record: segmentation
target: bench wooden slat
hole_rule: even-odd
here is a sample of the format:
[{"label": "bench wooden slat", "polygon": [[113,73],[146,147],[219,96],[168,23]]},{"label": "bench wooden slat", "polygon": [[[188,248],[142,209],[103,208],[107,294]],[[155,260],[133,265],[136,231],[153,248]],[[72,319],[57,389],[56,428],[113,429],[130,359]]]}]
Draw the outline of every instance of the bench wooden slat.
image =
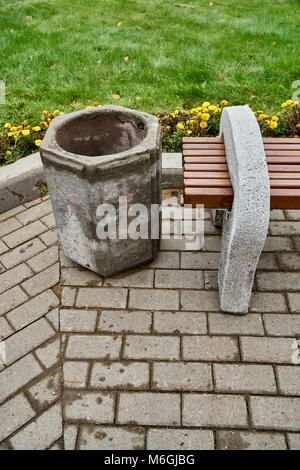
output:
[{"label": "bench wooden slat", "polygon": [[[210,150],[212,149],[208,149],[204,150],[184,150],[183,153],[183,158],[190,156],[209,156],[207,155],[216,156],[225,156],[226,154],[225,149],[216,149]],[[266,156],[268,156],[295,157],[299,156],[299,154],[300,150],[266,150],[265,152]]]},{"label": "bench wooden slat", "polygon": [[[223,143],[224,139],[223,138],[215,137],[183,137],[183,144],[190,143]],[[299,144],[299,139],[297,138],[268,138],[264,137],[263,139],[264,145],[265,143],[272,144]]]},{"label": "bench wooden slat", "polygon": [[[220,143],[213,143],[209,144],[209,143],[205,144],[199,143],[201,144],[183,144],[183,152],[184,154],[186,150],[197,150],[214,149],[225,150],[225,145]],[[300,150],[300,144],[281,144],[277,143],[279,144],[265,144],[264,147],[265,150],[276,150],[293,151]]]},{"label": "bench wooden slat", "polygon": [[[230,178],[225,178],[227,179],[222,178],[218,179],[212,177],[212,178],[203,179],[191,178],[190,179],[186,178],[184,181],[184,186],[187,187],[230,187],[232,186]],[[300,189],[300,178],[297,180],[270,180],[270,184],[271,188],[289,188]]]},{"label": "bench wooden slat", "polygon": [[[199,156],[185,157],[184,159],[184,163],[220,163],[226,163],[227,165],[226,157],[224,156],[217,156],[219,157],[211,156],[206,156],[202,155],[204,156]],[[274,156],[270,157],[266,157],[267,163],[274,164],[300,164],[300,156],[290,156],[292,157],[285,156],[281,157],[277,156]]]},{"label": "bench wooden slat", "polygon": [[[219,172],[215,174],[214,173],[213,177],[211,172],[193,171],[184,171],[184,178],[194,178],[198,179],[207,178],[212,178],[212,177],[217,179],[220,178],[229,178],[229,172]],[[299,180],[300,178],[300,173],[279,173],[275,172],[274,174],[273,172],[269,174],[270,180],[274,179],[281,180]]]},{"label": "bench wooden slat", "polygon": [[[229,209],[232,207],[233,199],[233,188],[216,188],[198,187],[196,188],[185,188],[185,203],[194,205],[203,203],[206,208],[212,208]],[[300,209],[300,189],[271,189],[271,209],[282,209],[283,201],[291,209],[295,210]]]},{"label": "bench wooden slat", "polygon": [[[214,172],[225,171],[228,169],[227,164],[216,163],[214,164],[193,164],[188,163],[184,165],[184,171],[201,171],[208,172],[206,171]],[[300,173],[300,165],[284,165],[280,164],[276,165],[270,164],[268,167],[269,173],[276,172],[291,172]]]}]

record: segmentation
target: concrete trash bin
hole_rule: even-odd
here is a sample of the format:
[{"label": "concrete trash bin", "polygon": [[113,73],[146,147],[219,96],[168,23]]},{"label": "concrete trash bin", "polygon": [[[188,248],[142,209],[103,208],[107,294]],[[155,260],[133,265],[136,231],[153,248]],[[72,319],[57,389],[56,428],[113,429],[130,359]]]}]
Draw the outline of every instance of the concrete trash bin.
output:
[{"label": "concrete trash bin", "polygon": [[154,259],[158,250],[160,227],[161,183],[161,131],[157,118],[148,114],[116,106],[103,106],[56,117],[47,131],[40,147],[40,151],[52,203],[60,240],[64,254],[75,262],[104,276],[115,274]]}]

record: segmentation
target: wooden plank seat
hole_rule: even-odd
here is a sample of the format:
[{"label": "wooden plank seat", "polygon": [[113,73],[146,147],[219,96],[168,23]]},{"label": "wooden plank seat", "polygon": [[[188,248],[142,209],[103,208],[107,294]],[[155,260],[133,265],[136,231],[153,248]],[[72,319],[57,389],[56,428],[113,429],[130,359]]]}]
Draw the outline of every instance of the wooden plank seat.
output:
[{"label": "wooden plank seat", "polygon": [[[225,148],[223,138],[197,137],[185,137],[183,141],[184,196],[184,203],[194,205],[203,203],[206,208],[223,209],[231,209],[233,200],[233,191],[226,160]],[[300,139],[290,138],[263,138],[270,180],[271,196],[270,209],[300,209]]]}]

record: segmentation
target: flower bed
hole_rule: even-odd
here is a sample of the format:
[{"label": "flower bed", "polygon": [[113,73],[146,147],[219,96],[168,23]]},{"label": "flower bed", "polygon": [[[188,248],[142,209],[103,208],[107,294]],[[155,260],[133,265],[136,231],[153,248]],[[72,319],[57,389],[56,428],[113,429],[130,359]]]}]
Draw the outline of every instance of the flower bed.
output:
[{"label": "flower bed", "polygon": [[[166,152],[175,152],[181,150],[182,138],[186,136],[217,136],[219,131],[219,122],[222,109],[229,104],[225,99],[218,103],[203,102],[201,106],[189,110],[177,108],[171,113],[158,114],[162,129],[163,150]],[[3,130],[0,135],[0,166],[9,164],[37,150],[46,131],[55,117],[63,112],[57,110],[52,113],[43,110],[40,123],[31,124],[25,120],[22,124],[16,125],[6,123]],[[280,137],[300,137],[300,101],[299,97],[296,101],[288,100],[281,105],[281,109],[277,112],[271,115],[266,114],[261,110],[253,110],[256,116],[262,131],[263,136]],[[99,106],[97,102],[87,108]]]}]

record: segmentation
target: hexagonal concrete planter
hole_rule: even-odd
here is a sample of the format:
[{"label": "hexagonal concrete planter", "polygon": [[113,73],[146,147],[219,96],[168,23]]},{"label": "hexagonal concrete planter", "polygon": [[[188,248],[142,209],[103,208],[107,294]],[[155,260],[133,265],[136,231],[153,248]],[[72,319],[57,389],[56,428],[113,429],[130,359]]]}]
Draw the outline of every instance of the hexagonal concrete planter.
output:
[{"label": "hexagonal concrete planter", "polygon": [[[40,150],[53,207],[61,244],[64,254],[77,263],[105,276],[117,273],[154,259],[157,253],[159,238],[151,239],[150,225],[152,204],[161,205],[161,131],[156,117],[140,112],[116,106],[105,106],[77,112],[55,118],[42,142]],[[121,219],[126,215],[124,207],[119,207],[119,196],[130,207],[134,204],[142,204],[146,207],[149,218],[147,239],[132,239],[120,234]],[[114,239],[99,237],[98,226],[105,220],[111,228],[115,223],[116,231]],[[109,204],[116,208],[115,217],[108,211],[103,216],[103,204]],[[152,220],[157,234],[160,228],[160,217]],[[129,216],[128,223],[134,218]]]}]

